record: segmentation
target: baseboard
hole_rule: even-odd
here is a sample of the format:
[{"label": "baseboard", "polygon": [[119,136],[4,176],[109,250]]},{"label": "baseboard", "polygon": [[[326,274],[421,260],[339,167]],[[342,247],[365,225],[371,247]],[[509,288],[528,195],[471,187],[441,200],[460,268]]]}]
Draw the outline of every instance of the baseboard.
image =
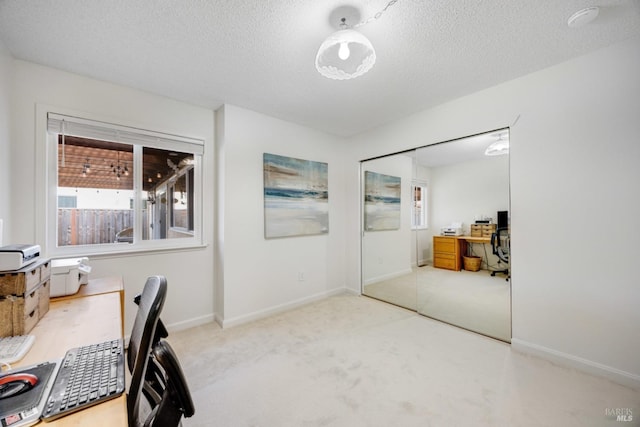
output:
[{"label": "baseboard", "polygon": [[[165,325],[170,333],[179,331],[209,323],[214,321],[224,328],[235,326],[263,318],[309,304],[309,303],[344,293],[350,293],[354,295],[360,295],[360,292],[347,288],[339,288],[324,292],[273,307],[230,319],[225,319],[221,316],[217,314],[211,314]],[[126,335],[124,338],[127,345],[131,335]]]},{"label": "baseboard", "polygon": [[569,354],[561,352],[542,346],[513,338],[511,341],[511,348],[522,353],[534,355],[557,363],[561,365],[569,367],[598,376],[607,378],[615,382],[625,386],[640,390],[640,375],[638,375],[595,362]]},{"label": "baseboard", "polygon": [[410,274],[414,271],[410,268],[408,268],[403,270],[397,271],[365,280],[364,282],[364,286],[374,284],[379,282],[396,278],[405,275]]},{"label": "baseboard", "polygon": [[[205,324],[214,321],[214,314],[208,314],[210,315],[201,316],[197,318],[190,319],[183,321],[165,325],[169,333],[187,329],[193,327]],[[128,349],[128,343],[130,338],[130,334],[124,336],[125,345]]]},{"label": "baseboard", "polygon": [[353,294],[351,295],[359,296],[363,294],[360,292],[362,291],[349,288],[345,288],[342,290],[346,293]]},{"label": "baseboard", "polygon": [[214,320],[221,328],[224,320],[222,316],[216,313],[214,316]]},{"label": "baseboard", "polygon": [[260,319],[306,305],[313,302],[346,292],[349,290],[345,288],[338,288],[328,291],[319,293],[303,298],[247,314],[227,319],[226,318],[222,319],[216,318],[216,321],[224,328],[236,326]]},{"label": "baseboard", "polygon": [[195,318],[189,319],[182,321],[173,323],[166,325],[168,331],[173,332],[187,329],[205,324],[210,323],[214,321],[214,314],[209,314]]}]

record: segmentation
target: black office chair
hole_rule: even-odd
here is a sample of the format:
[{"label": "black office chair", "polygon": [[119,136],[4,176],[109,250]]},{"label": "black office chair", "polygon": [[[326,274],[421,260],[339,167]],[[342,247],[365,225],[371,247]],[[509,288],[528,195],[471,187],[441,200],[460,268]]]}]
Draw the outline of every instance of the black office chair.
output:
[{"label": "black office chair", "polygon": [[[510,254],[510,247],[509,230],[506,228],[499,228],[491,237],[492,253],[498,257],[498,263],[503,262],[509,264]],[[509,268],[508,267],[504,269],[493,270],[490,275],[494,277],[496,273],[503,273],[507,275],[506,280],[509,280],[510,276]]]},{"label": "black office chair", "polygon": [[167,285],[166,279],[161,276],[151,276],[147,279],[139,300],[139,305],[132,331],[127,352],[127,364],[131,374],[131,378],[127,400],[128,420],[136,420],[139,403],[143,394],[144,377],[146,373],[149,357],[155,337],[160,314],[166,297]]},{"label": "black office chair", "polygon": [[[168,332],[161,319],[158,319],[158,322],[156,326],[156,330],[153,338],[151,348],[162,338],[168,338]],[[139,305],[142,294],[139,294],[134,297],[134,304]]]},{"label": "black office chair", "polygon": [[[154,390],[152,387],[160,387],[156,379],[158,375],[157,369],[158,371],[157,365],[153,364],[149,359],[145,373],[145,379],[143,383],[142,392],[147,401],[152,401],[156,395],[162,393],[162,388]],[[163,338],[168,338],[168,332],[161,319],[159,317],[158,320],[153,338],[150,345],[151,349]],[[133,300],[136,305],[140,305],[141,294],[138,294]],[[132,373],[133,367],[129,366],[130,373]],[[151,353],[148,358],[152,358]]]},{"label": "black office chair", "polygon": [[175,353],[167,341],[161,340],[153,347],[152,356],[149,362],[148,370],[152,368],[153,376],[147,375],[144,381],[153,381],[154,383],[145,388],[152,393],[146,395],[147,401],[140,401],[141,408],[138,412],[135,427],[175,427],[180,426],[182,417],[191,417],[195,412],[194,406],[187,383]]}]

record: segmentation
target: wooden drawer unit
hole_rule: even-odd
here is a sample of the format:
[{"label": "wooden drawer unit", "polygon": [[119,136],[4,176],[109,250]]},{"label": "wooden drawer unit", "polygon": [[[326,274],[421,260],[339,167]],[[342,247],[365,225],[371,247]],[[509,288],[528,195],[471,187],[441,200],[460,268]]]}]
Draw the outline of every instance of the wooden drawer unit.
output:
[{"label": "wooden drawer unit", "polygon": [[490,237],[495,232],[496,228],[496,224],[470,224],[470,235],[473,237]]},{"label": "wooden drawer unit", "polygon": [[24,297],[26,298],[17,297],[14,299],[13,314],[13,335],[23,335],[29,333],[33,328],[41,317],[39,310],[37,294],[32,297]]},{"label": "wooden drawer unit", "polygon": [[0,337],[27,334],[49,310],[50,286],[50,260],[40,260],[19,270],[0,273]]},{"label": "wooden drawer unit", "polygon": [[51,262],[52,261],[48,260],[42,263],[40,267],[40,282],[45,282],[43,281],[49,280],[51,273]]},{"label": "wooden drawer unit", "polygon": [[460,270],[455,266],[457,266],[456,259],[455,255],[451,254],[445,254],[441,253],[434,256],[434,267],[439,268],[454,270]]},{"label": "wooden drawer unit", "polygon": [[50,299],[50,280],[47,278],[41,285],[38,289],[38,306],[40,318],[49,311]]},{"label": "wooden drawer unit", "polygon": [[0,273],[0,296],[15,295],[22,295],[36,287],[40,282],[40,266],[36,266],[32,268],[28,266],[20,270]]},{"label": "wooden drawer unit", "polygon": [[459,271],[462,265],[461,258],[466,246],[466,242],[454,236],[433,236],[433,263],[434,267]]},{"label": "wooden drawer unit", "polygon": [[36,289],[35,295],[28,295],[24,297],[8,296],[0,301],[0,337],[18,335],[23,335],[29,333],[33,328],[41,317],[39,310],[38,294]]},{"label": "wooden drawer unit", "polygon": [[482,237],[491,237],[491,235],[495,232],[496,228],[496,224],[482,224]]},{"label": "wooden drawer unit", "polygon": [[9,298],[2,298],[0,301],[0,337],[13,336],[13,300]]}]

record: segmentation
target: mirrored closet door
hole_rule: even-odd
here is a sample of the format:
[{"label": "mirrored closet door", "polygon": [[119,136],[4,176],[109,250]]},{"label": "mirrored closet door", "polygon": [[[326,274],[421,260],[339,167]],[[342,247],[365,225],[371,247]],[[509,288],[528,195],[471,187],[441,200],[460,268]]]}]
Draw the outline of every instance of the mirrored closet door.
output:
[{"label": "mirrored closet door", "polygon": [[417,310],[416,287],[415,239],[411,224],[411,217],[412,183],[414,176],[415,150],[366,161],[361,163],[362,225],[362,294],[413,310]]},{"label": "mirrored closet door", "polygon": [[505,341],[511,340],[511,309],[509,263],[509,189],[508,128],[483,134],[419,148],[415,150],[362,162],[363,225],[362,240],[363,294],[407,308],[429,317]]}]

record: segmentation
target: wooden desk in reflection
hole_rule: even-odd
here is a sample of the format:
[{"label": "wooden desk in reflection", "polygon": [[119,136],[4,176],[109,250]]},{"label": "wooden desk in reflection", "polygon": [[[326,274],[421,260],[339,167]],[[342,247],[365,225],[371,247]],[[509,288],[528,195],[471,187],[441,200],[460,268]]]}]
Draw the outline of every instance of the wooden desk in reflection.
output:
[{"label": "wooden desk in reflection", "polygon": [[466,254],[469,244],[479,243],[484,244],[491,244],[491,237],[480,237],[464,235],[462,236],[433,236],[433,266],[437,268],[441,268],[459,271],[463,268],[463,261],[462,257]]},{"label": "wooden desk in reflection", "polygon": [[475,243],[490,244],[491,242],[491,236],[487,237],[467,236],[456,236],[457,239],[461,239],[466,241],[468,243]]}]

